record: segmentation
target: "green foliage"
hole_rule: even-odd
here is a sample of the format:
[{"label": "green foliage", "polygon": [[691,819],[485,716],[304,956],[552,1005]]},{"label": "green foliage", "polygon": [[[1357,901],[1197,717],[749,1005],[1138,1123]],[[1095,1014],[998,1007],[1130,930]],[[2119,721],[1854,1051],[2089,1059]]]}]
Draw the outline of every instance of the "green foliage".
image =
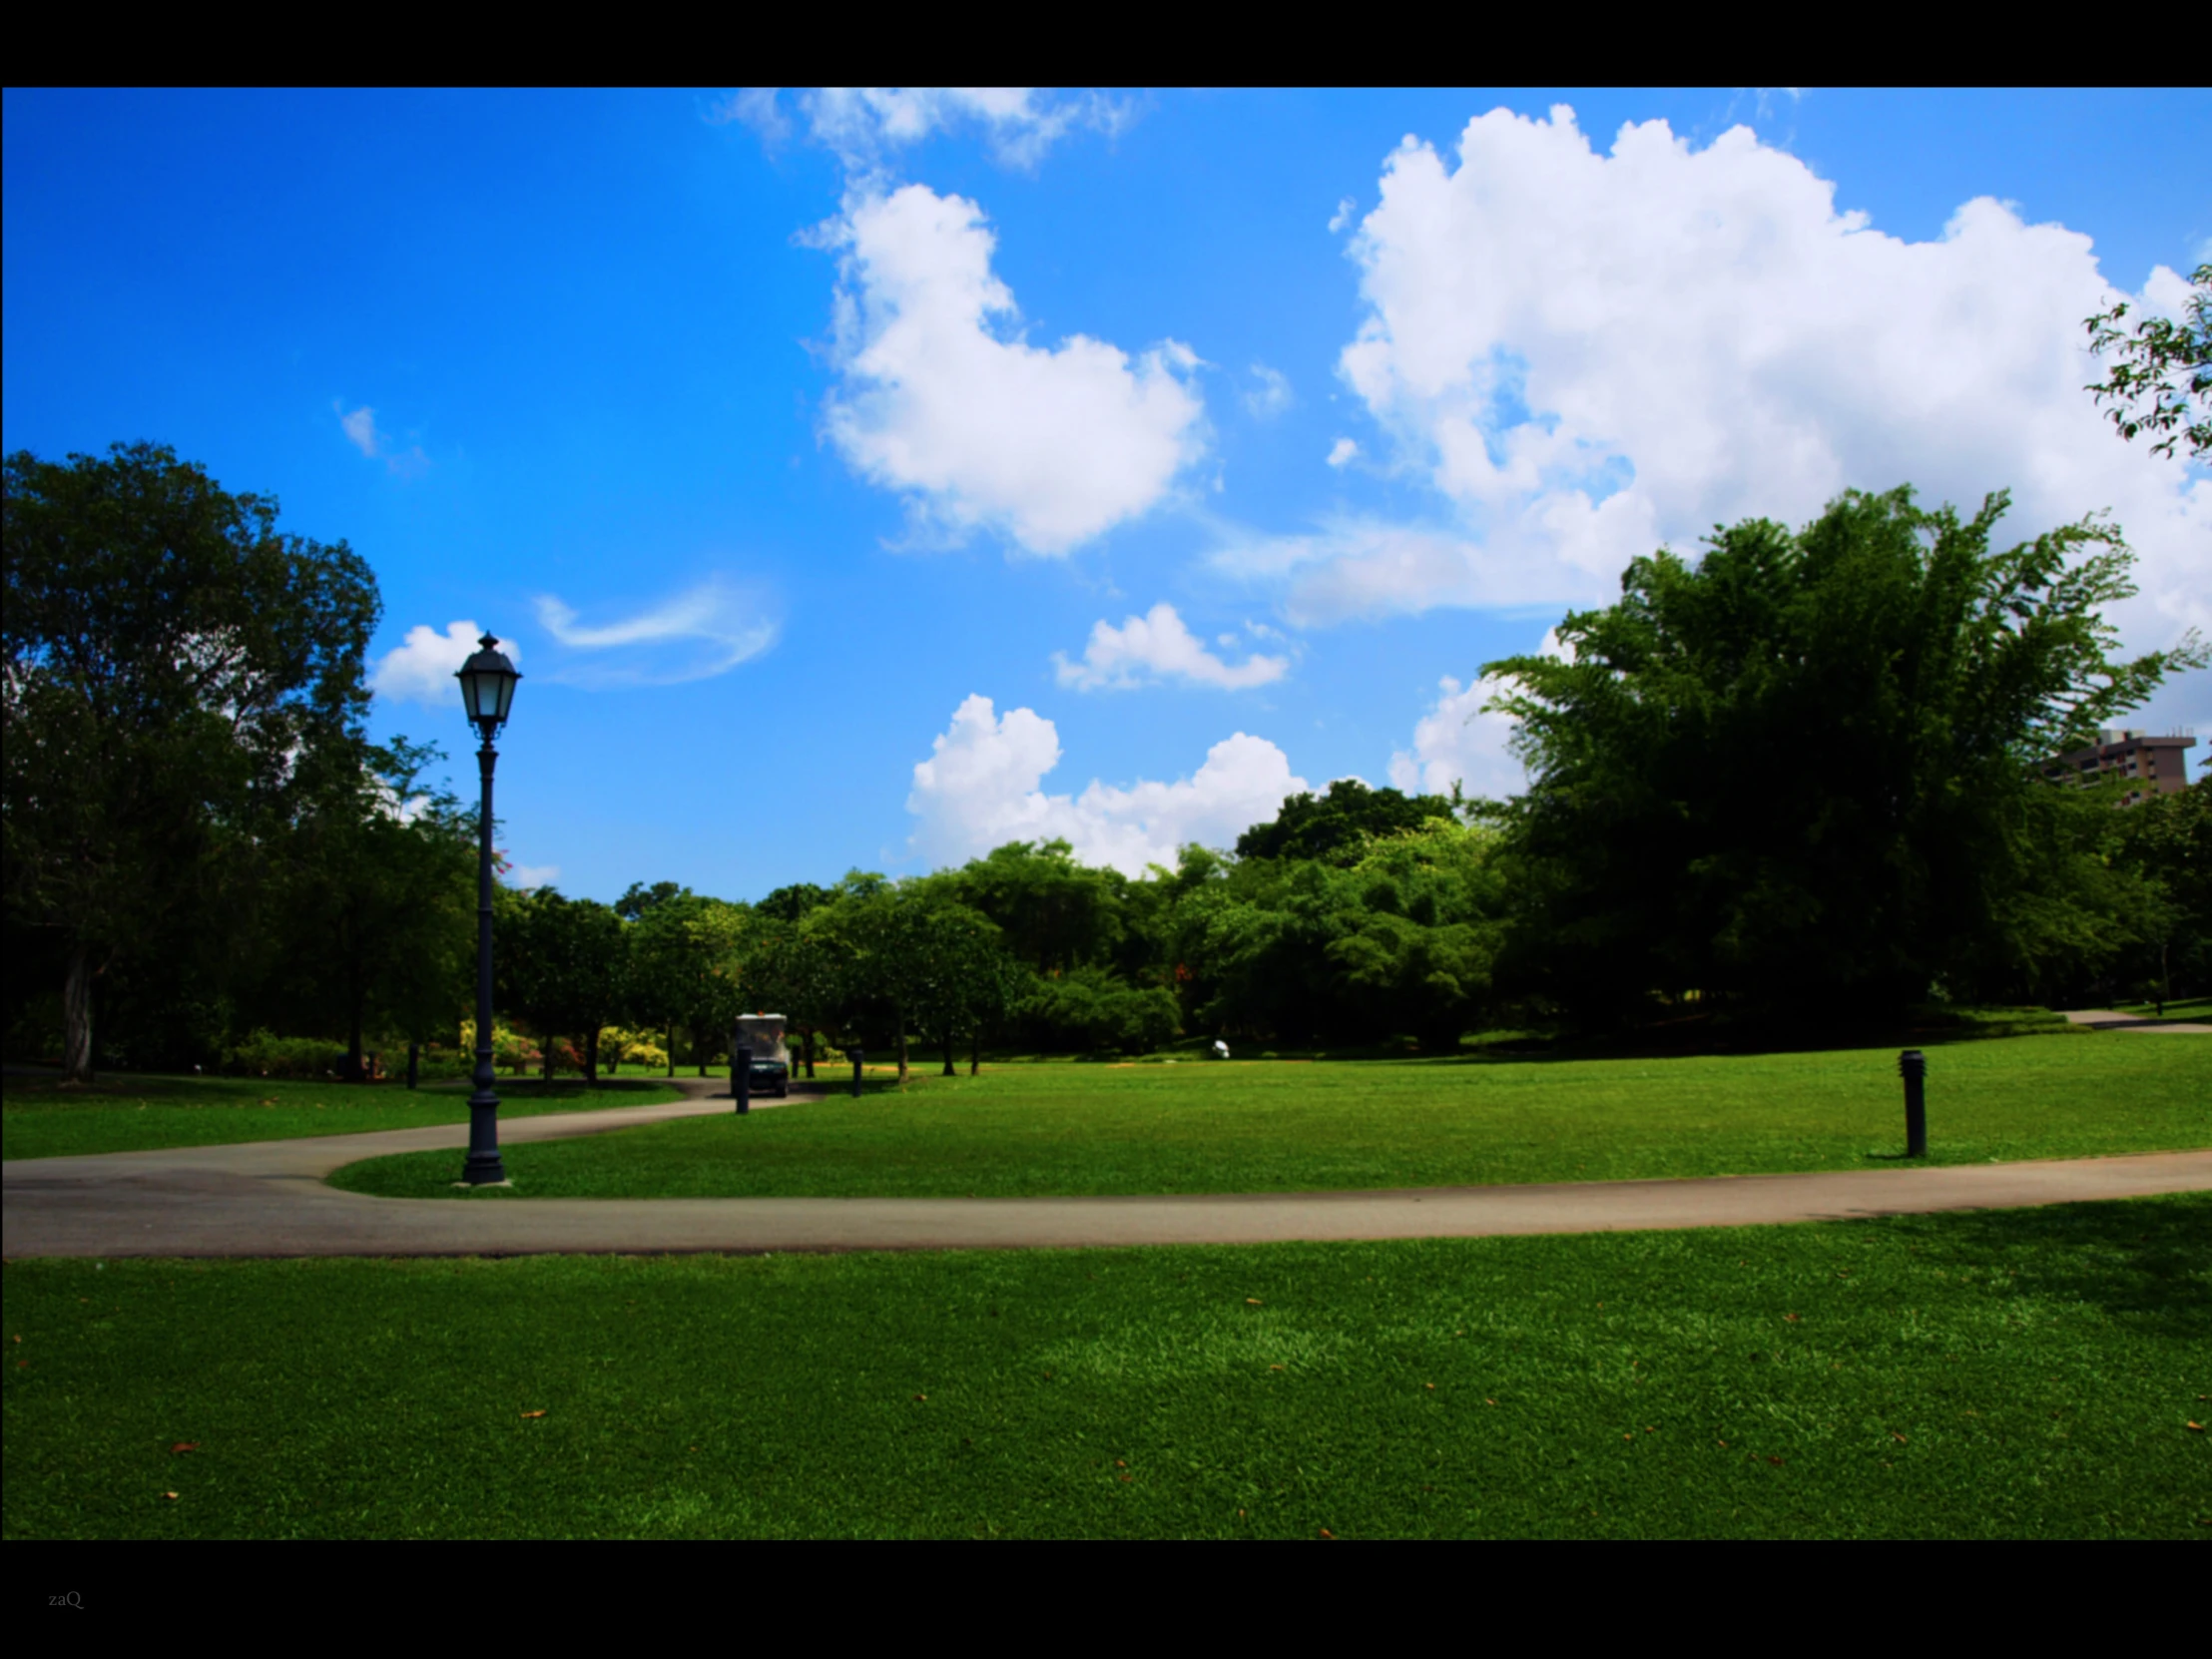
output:
[{"label": "green foliage", "polygon": [[253,918],[264,824],[283,821],[296,786],[356,765],[367,695],[360,664],[380,608],[370,570],[348,547],[279,533],[275,498],[225,492],[203,469],[144,442],[53,463],[21,450],[6,456],[0,510],[6,569],[0,624],[5,639],[4,780],[5,883],[10,924],[57,931],[65,941],[69,1070],[90,1077],[90,980],[133,952],[161,963],[182,952],[198,958],[202,981],[222,975],[224,948]]},{"label": "green foliage", "polygon": [[1405,796],[1393,788],[1374,789],[1354,778],[1335,781],[1322,798],[1305,792],[1285,800],[1275,821],[1246,830],[1239,837],[1235,851],[1242,858],[1336,859],[1357,857],[1369,841],[1416,830],[1432,822],[1452,822],[1455,816],[1453,802],[1437,796]]},{"label": "green foliage", "polygon": [[1430,816],[1395,835],[1337,841],[1334,861],[1267,858],[1245,861],[1212,878],[1195,859],[1185,859],[1186,888],[1175,908],[1177,961],[1200,1026],[1291,1041],[1373,1042],[1402,1032],[1433,1049],[1450,1051],[1483,1007],[1502,938],[1503,892],[1491,855],[1495,834]]},{"label": "green foliage", "polygon": [[2042,763],[2149,696],[2167,674],[2205,662],[2198,641],[2121,662],[2107,609],[2133,592],[2118,531],[2092,518],[2000,552],[1989,543],[2007,498],[1993,495],[1972,519],[1917,507],[1904,489],[1880,496],[1849,492],[1798,534],[1763,520],[1717,532],[1696,565],[1664,552],[1632,562],[1616,606],[1568,616],[1558,631],[1565,655],[1514,658],[1484,666],[1510,686],[1492,705],[1517,719],[1532,788],[1504,810],[1516,888],[1517,985],[1587,1014],[1628,1013],[1659,989],[1719,992],[1755,1009],[1894,1013],[1941,986],[1967,996],[2040,989],[2121,946],[2128,898],[2097,856],[2110,812],[2094,795],[2044,783]]},{"label": "green foliage", "polygon": [[2135,935],[2123,966],[2126,993],[2157,1003],[2212,989],[2212,783],[2200,782],[2174,794],[2158,795],[2113,815],[2113,859],[2122,877],[2133,877],[2132,911]]},{"label": "green foliage", "polygon": [[288,1024],[344,1033],[349,1075],[357,1075],[366,1034],[384,1032],[419,1042],[450,1026],[455,1008],[465,999],[474,964],[477,855],[475,821],[447,794],[422,790],[419,776],[441,754],[401,739],[317,780],[276,843],[278,896],[271,929],[274,986],[257,999]]},{"label": "green foliage", "polygon": [[568,1062],[595,1080],[599,1032],[630,1000],[629,935],[614,908],[591,900],[569,899],[550,886],[525,893],[502,892],[498,900],[494,961],[500,977],[500,1001],[537,1028],[548,1076],[556,1068],[560,1035],[570,1035]]},{"label": "green foliage", "polygon": [[1145,1053],[1164,1047],[1180,1033],[1180,1011],[1173,993],[1161,986],[1139,988],[1128,984],[1101,967],[1090,966],[1043,978],[1032,978],[1013,1009],[1019,1042],[1042,1051]]},{"label": "green foliage", "polygon": [[2131,308],[2124,300],[2084,320],[2093,353],[2112,358],[2105,379],[2087,386],[2098,402],[2114,405],[2105,412],[2126,441],[2144,432],[2164,434],[2151,444],[2152,451],[2171,458],[2184,440],[2193,459],[2212,457],[2212,263],[2198,265],[2190,278],[2191,294],[2180,321],[2155,316],[2140,320],[2129,333],[2119,327]]}]

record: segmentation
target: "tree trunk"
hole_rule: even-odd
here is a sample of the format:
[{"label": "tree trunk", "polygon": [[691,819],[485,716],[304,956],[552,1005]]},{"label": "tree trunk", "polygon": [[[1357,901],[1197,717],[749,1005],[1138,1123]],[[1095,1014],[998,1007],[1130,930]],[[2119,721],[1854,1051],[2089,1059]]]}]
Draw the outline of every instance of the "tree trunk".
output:
[{"label": "tree trunk", "polygon": [[672,1079],[675,1074],[675,1027],[672,1020],[667,1029],[666,1075]]},{"label": "tree trunk", "polygon": [[598,1066],[599,1028],[595,1025],[588,1030],[585,1039],[584,1058],[585,1076],[588,1087],[596,1087],[598,1079]]},{"label": "tree trunk", "polygon": [[952,1077],[956,1076],[954,1056],[954,1035],[951,1029],[947,1026],[943,1039],[943,1066],[941,1076]]},{"label": "tree trunk", "polygon": [[707,1046],[699,1027],[695,1025],[693,1032],[698,1076],[704,1078],[707,1074]]},{"label": "tree trunk", "polygon": [[550,1033],[540,1033],[541,1055],[541,1080],[549,1085],[553,1074],[553,1039]]},{"label": "tree trunk", "polygon": [[353,999],[349,1022],[349,1033],[345,1081],[360,1083],[367,1080],[363,1054],[361,998],[356,994]]},{"label": "tree trunk", "polygon": [[909,1077],[908,1039],[902,1009],[897,1013],[898,1035],[898,1048],[897,1079],[900,1086],[905,1086]]},{"label": "tree trunk", "polygon": [[64,1082],[71,1084],[90,1084],[93,1080],[92,1006],[92,978],[88,948],[83,942],[73,942],[69,949],[64,991],[65,1031]]},{"label": "tree trunk", "polygon": [[969,1071],[971,1078],[979,1073],[980,1030],[979,1026],[971,1035],[971,1049]]},{"label": "tree trunk", "polygon": [[419,1042],[409,1041],[406,1079],[406,1087],[413,1091],[418,1085],[418,1066],[420,1046]]},{"label": "tree trunk", "polygon": [[803,1048],[803,1061],[807,1079],[812,1080],[816,1077],[815,1042],[815,1032],[812,1026],[805,1028],[802,1034]]}]

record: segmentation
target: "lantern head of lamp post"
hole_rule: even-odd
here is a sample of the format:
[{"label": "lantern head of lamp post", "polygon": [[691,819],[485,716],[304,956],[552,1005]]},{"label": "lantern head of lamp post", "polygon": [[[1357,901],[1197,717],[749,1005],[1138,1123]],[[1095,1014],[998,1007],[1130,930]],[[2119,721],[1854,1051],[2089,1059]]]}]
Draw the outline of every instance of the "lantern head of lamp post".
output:
[{"label": "lantern head of lamp post", "polygon": [[498,650],[499,640],[487,632],[478,642],[480,649],[465,662],[455,677],[460,681],[467,718],[477,726],[487,746],[509,717],[515,686],[521,676],[504,653]]}]

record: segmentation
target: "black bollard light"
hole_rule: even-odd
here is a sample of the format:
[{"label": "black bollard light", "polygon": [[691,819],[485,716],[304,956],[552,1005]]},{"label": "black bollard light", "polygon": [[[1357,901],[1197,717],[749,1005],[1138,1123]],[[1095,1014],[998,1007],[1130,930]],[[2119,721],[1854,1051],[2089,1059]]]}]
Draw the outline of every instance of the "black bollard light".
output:
[{"label": "black bollard light", "polygon": [[864,1049],[857,1046],[848,1051],[853,1067],[851,1086],[851,1098],[858,1099],[861,1092],[861,1081],[864,1062]]},{"label": "black bollard light", "polygon": [[1900,1054],[1898,1065],[1905,1089],[1908,1146],[1907,1155],[1915,1158],[1927,1156],[1927,1132],[1925,1086],[1928,1063],[1924,1053],[1919,1050],[1907,1050]]},{"label": "black bollard light", "polygon": [[751,1046],[739,1044],[732,1047],[732,1093],[736,1103],[735,1111],[740,1115],[748,1115],[750,1102],[750,1076],[752,1060]]}]

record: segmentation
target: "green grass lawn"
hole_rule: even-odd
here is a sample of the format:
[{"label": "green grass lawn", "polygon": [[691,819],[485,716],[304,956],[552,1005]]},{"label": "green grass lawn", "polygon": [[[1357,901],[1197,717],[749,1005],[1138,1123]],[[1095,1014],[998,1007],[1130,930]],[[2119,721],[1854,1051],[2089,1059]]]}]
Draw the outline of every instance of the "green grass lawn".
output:
[{"label": "green grass lawn", "polygon": [[[342,1134],[467,1121],[467,1084],[447,1083],[409,1091],[395,1082],[366,1085],[210,1077],[109,1075],[89,1089],[71,1090],[45,1078],[9,1077],[0,1100],[0,1154],[8,1160]],[[504,1116],[659,1102],[678,1096],[659,1079],[603,1079],[599,1092],[586,1091],[581,1081],[499,1080]]]},{"label": "green grass lawn", "polygon": [[2194,1197],[1792,1227],[1573,1237],[1105,1251],[410,1261],[17,1261],[6,1266],[5,1536],[2207,1536],[2212,1504],[2212,1198]]},{"label": "green grass lawn", "polygon": [[[507,1149],[511,1194],[455,1189],[448,1154],[405,1155],[350,1165],[332,1180],[360,1193],[504,1202],[537,1196],[979,1195],[1255,1192],[1636,1178],[1877,1167],[1903,1154],[1903,1100],[1891,1048],[1806,1053],[1607,1060],[1012,1066],[974,1078],[920,1078],[908,1092],[823,1100]],[[1953,1044],[1930,1050],[1931,1153],[1937,1163],[2063,1157],[2212,1145],[2212,1039],[2071,1032]]]}]

